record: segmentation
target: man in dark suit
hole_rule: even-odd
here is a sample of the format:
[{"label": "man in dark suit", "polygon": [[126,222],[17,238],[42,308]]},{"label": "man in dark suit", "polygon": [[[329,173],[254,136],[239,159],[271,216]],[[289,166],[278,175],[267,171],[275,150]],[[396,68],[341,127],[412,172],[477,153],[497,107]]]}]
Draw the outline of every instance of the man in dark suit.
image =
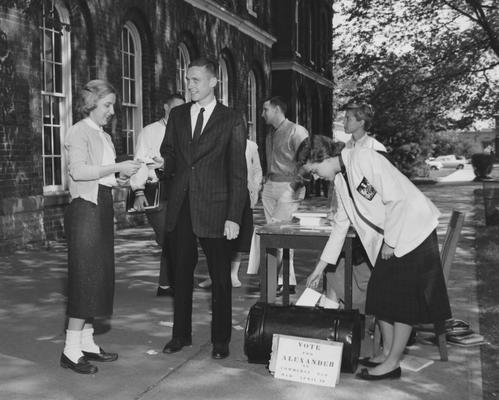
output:
[{"label": "man in dark suit", "polygon": [[163,352],[173,353],[192,343],[192,311],[193,277],[198,256],[197,245],[198,240],[206,256],[212,284],[212,319],[211,340],[213,344],[212,358],[221,359],[228,356],[232,317],[230,265],[231,257],[231,240],[237,238],[247,191],[247,170],[245,158],[246,130],[241,116],[216,101],[214,90],[217,84],[217,64],[210,60],[202,58],[192,62],[188,68],[187,79],[192,102],[175,108],[171,111],[160,153],[165,161],[165,177],[167,181],[168,203],[165,227],[168,237],[169,250],[175,265],[176,286],[174,300],[174,322],[172,338],[164,347]]}]

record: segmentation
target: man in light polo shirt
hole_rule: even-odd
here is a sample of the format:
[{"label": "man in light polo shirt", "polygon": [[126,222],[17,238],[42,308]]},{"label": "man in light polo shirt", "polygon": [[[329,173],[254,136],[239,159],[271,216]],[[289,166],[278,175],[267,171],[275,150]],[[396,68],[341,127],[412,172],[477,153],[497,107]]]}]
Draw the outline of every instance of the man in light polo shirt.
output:
[{"label": "man in light polo shirt", "polygon": [[343,108],[345,110],[344,129],[345,133],[352,135],[350,139],[346,144],[346,148],[352,148],[356,147],[369,148],[382,152],[387,152],[386,147],[368,133],[374,114],[372,108],[368,103],[352,100],[346,104]]},{"label": "man in light polo shirt", "polygon": [[[304,139],[309,136],[308,131],[303,127],[286,119],[287,104],[281,96],[274,96],[264,101],[262,116],[267,124],[273,128],[266,138],[266,149],[267,173],[262,195],[262,202],[267,223],[290,221],[294,212],[296,212],[305,195],[305,187],[300,188],[297,192],[293,192],[290,185],[296,174],[296,165],[295,156]],[[295,293],[296,279],[293,263],[293,250],[289,249],[290,273],[290,294]],[[280,270],[278,284],[278,295],[282,294],[282,269]],[[281,248],[278,252],[278,263],[282,260],[283,252]]]},{"label": "man in light polo shirt", "polygon": [[[342,107],[345,111],[344,126],[345,133],[352,135],[346,144],[346,148],[370,148],[379,152],[386,153],[386,149],[384,145],[368,134],[374,114],[371,106],[364,102],[353,100]],[[371,275],[371,266],[360,241],[355,241],[354,248],[352,294],[353,307],[359,309],[363,314],[365,307],[365,302],[368,282]],[[338,261],[334,272],[330,271],[330,266],[326,271],[326,277],[328,285],[328,290],[327,297],[336,300],[344,300],[344,257]],[[335,208],[333,205],[333,214]]]}]

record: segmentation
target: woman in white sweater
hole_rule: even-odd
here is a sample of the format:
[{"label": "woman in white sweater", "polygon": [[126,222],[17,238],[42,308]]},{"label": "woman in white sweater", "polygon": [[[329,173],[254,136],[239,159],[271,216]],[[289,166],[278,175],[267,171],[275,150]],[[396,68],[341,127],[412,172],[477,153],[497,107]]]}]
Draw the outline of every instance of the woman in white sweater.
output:
[{"label": "woman in white sweater", "polygon": [[131,177],[138,169],[141,163],[134,161],[115,162],[115,150],[110,136],[102,129],[113,117],[116,98],[116,91],[109,83],[99,80],[92,80],[86,84],[81,93],[81,104],[80,111],[85,118],[73,125],[67,133],[65,143],[67,154],[71,201],[65,212],[65,231],[68,243],[68,297],[67,310],[68,322],[65,345],[60,361],[61,366],[83,374],[92,374],[97,372],[97,368],[88,361],[115,361],[119,356],[115,353],[107,353],[93,341],[93,318],[99,316],[111,316],[113,308],[114,284],[114,230],[112,188],[117,184],[115,173]]}]

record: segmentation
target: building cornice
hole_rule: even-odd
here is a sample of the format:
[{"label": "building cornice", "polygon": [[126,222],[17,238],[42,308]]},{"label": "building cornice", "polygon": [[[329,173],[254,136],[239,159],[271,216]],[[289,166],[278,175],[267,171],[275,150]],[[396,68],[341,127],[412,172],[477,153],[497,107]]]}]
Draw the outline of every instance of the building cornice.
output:
[{"label": "building cornice", "polygon": [[272,71],[279,71],[292,70],[299,73],[320,84],[329,88],[333,89],[333,82],[316,72],[311,70],[306,67],[295,61],[272,61]]},{"label": "building cornice", "polygon": [[252,23],[247,21],[235,14],[227,10],[212,0],[183,0],[187,3],[198,9],[202,10],[215,17],[225,22],[239,30],[241,32],[247,35],[270,48],[277,40],[274,36]]}]

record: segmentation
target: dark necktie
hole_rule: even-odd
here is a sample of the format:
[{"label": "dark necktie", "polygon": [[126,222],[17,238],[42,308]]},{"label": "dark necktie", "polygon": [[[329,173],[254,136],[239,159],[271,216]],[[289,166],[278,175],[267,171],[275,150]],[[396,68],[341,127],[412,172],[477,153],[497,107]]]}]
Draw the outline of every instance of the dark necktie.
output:
[{"label": "dark necktie", "polygon": [[200,108],[196,123],[194,130],[193,137],[193,141],[197,141],[199,138],[200,137],[203,125],[203,114],[205,110],[204,108]]}]

